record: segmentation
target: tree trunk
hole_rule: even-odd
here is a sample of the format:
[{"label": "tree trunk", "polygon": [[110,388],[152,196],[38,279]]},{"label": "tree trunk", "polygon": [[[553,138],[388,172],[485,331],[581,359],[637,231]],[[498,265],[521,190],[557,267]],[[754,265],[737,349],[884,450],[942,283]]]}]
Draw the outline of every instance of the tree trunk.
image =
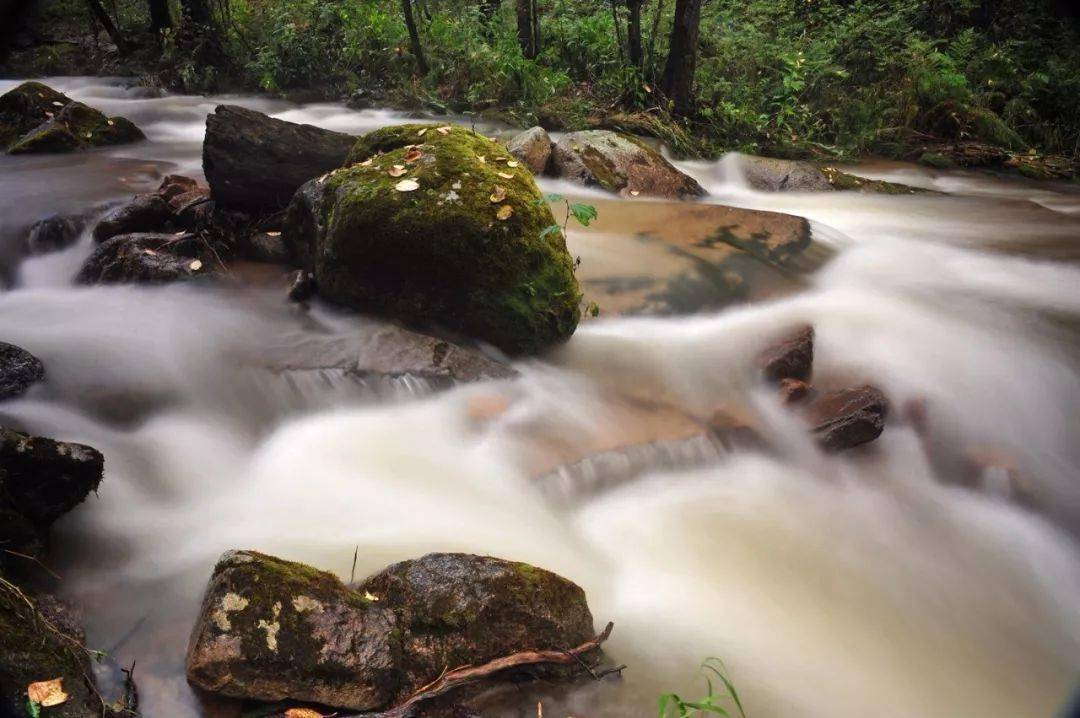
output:
[{"label": "tree trunk", "polygon": [[684,116],[692,113],[694,104],[693,89],[702,0],[676,0],[674,22],[670,38],[669,52],[660,87],[673,105],[674,113]]},{"label": "tree trunk", "polygon": [[643,69],[643,49],[641,29],[641,14],[644,0],[626,0],[626,5],[629,13],[627,30],[628,44],[628,55],[631,66],[639,69]]},{"label": "tree trunk", "polygon": [[517,35],[524,57],[531,59],[535,58],[539,51],[539,23],[537,15],[536,0],[516,0]]},{"label": "tree trunk", "polygon": [[150,32],[157,33],[164,29],[171,27],[171,18],[168,4],[168,0],[148,0],[150,16]]},{"label": "tree trunk", "polygon": [[127,46],[120,32],[105,9],[98,0],[86,0],[88,7],[95,18],[103,27],[112,41],[122,53],[124,52]]},{"label": "tree trunk", "polygon": [[238,209],[257,214],[273,212],[286,206],[297,189],[305,182],[341,166],[356,141],[353,136],[271,118],[261,113],[235,106],[220,105],[207,119],[203,153],[203,169],[214,200],[221,206]]},{"label": "tree trunk", "polygon": [[212,20],[210,8],[207,0],[181,0],[182,11],[186,21],[200,25],[209,26]]},{"label": "tree trunk", "polygon": [[659,26],[663,8],[664,0],[658,0],[655,8],[652,23],[647,57],[645,59],[645,71],[647,76],[652,81],[655,77],[655,55],[656,42],[659,32]]},{"label": "tree trunk", "polygon": [[407,29],[409,34],[412,51],[417,60],[418,70],[421,75],[426,75],[429,69],[423,51],[417,27],[415,21],[412,9],[413,0],[402,0],[402,8]]}]

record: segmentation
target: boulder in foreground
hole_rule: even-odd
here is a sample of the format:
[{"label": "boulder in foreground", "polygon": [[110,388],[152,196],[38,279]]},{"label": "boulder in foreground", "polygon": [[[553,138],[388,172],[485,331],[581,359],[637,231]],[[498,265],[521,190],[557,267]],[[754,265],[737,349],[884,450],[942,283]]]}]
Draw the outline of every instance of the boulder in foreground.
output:
[{"label": "boulder in foreground", "polygon": [[547,230],[556,223],[529,172],[517,164],[503,146],[459,126],[405,125],[376,130],[358,141],[347,166],[304,184],[290,204],[282,230],[290,250],[314,276],[320,296],[335,303],[419,325],[438,325],[493,344],[511,354],[533,353],[571,336],[580,317],[580,292],[562,233]]},{"label": "boulder in foreground", "polygon": [[551,160],[554,175],[589,186],[596,186],[621,195],[638,195],[680,199],[702,196],[706,193],[695,180],[677,169],[656,151],[636,137],[608,130],[586,130],[567,134],[555,144]]},{"label": "boulder in foreground", "polygon": [[63,152],[87,148],[126,143],[144,139],[144,135],[133,123],[122,117],[108,117],[99,111],[64,95],[41,83],[27,81],[0,97],[0,146],[12,154]]},{"label": "boulder in foreground", "polygon": [[553,144],[549,135],[542,127],[536,126],[522,132],[511,139],[507,144],[507,149],[515,158],[526,166],[535,175],[543,174],[547,168],[552,154]]},{"label": "boulder in foreground", "polygon": [[353,710],[373,710],[388,707],[441,676],[447,669],[480,663],[525,649],[571,649],[592,637],[592,621],[581,589],[565,579],[526,564],[464,554],[433,554],[394,565],[351,590],[331,574],[255,552],[227,552],[215,568],[191,639],[186,666],[188,679],[194,686],[223,695],[264,701],[299,700]]},{"label": "boulder in foreground", "polygon": [[0,400],[16,397],[25,393],[30,386],[42,380],[46,374],[41,360],[20,347],[0,341]]}]

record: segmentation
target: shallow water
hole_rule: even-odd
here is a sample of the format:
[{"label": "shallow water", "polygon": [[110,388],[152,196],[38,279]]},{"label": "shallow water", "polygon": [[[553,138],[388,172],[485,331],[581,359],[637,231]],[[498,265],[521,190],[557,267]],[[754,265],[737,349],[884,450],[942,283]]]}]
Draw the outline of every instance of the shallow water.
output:
[{"label": "shallow water", "polygon": [[[0,406],[0,417],[36,433],[89,443],[106,454],[102,491],[57,526],[62,591],[85,606],[90,639],[125,665],[136,659],[145,714],[186,718],[202,714],[181,673],[187,637],[212,562],[225,548],[253,548],[312,563],[347,577],[358,545],[357,577],[397,560],[436,550],[466,550],[533,562],[572,578],[586,589],[597,624],[615,621],[610,656],[629,665],[625,680],[549,701],[548,715],[654,715],[658,693],[700,691],[694,669],[706,655],[723,658],[752,718],[864,716],[1050,716],[1065,699],[1080,667],[1080,381],[1076,331],[1080,310],[1080,194],[1069,188],[882,163],[857,172],[938,190],[948,195],[761,194],[741,183],[736,155],[714,162],[680,163],[710,191],[709,201],[806,215],[831,259],[789,286],[743,305],[681,317],[587,319],[563,349],[519,366],[524,376],[433,394],[421,381],[369,386],[333,374],[276,375],[251,369],[270,347],[289,348],[314,338],[348,340],[372,332],[373,322],[317,305],[305,315],[283,303],[279,286],[73,288],[68,283],[91,243],[19,263],[17,248],[24,225],[50,212],[84,210],[153,186],[163,172],[198,173],[203,118],[220,101],[238,102],[288,119],[355,133],[407,118],[388,111],[353,112],[335,105],[296,106],[255,98],[148,97],[112,81],[66,77],[49,84],[110,113],[126,115],[146,131],[149,142],[72,156],[0,159],[0,244],[13,288],[0,296],[0,336],[41,356],[49,378],[24,398]],[[924,401],[933,442],[922,441],[899,411],[872,450],[823,456],[748,369],[754,354],[777,330],[808,321],[816,328],[815,383],[875,382],[897,406]],[[621,200],[545,181],[545,188],[585,197],[599,207],[599,222],[568,237],[586,276],[678,271],[670,255],[641,240],[642,219]],[[710,450],[646,453],[620,474],[599,459],[551,481],[552,464],[642,440],[695,437],[695,421],[720,405],[742,406],[777,448],[772,454]],[[934,442],[991,457],[976,484],[934,453]],[[498,394],[509,404],[499,416],[479,417],[475,407]],[[626,395],[669,405],[666,411],[627,412]],[[666,228],[677,234],[677,210]]]}]

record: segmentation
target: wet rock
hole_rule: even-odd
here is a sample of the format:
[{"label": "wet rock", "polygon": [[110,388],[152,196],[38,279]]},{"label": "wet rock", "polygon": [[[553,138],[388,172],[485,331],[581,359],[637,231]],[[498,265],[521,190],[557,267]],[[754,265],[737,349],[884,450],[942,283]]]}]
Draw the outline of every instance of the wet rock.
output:
[{"label": "wet rock", "polygon": [[247,259],[260,262],[288,265],[294,262],[281,231],[257,231],[249,234],[241,239],[238,249],[240,255]]},{"label": "wet rock", "polygon": [[768,192],[791,191],[819,192],[834,190],[833,186],[823,172],[809,163],[791,160],[751,156],[742,156],[740,162],[746,181],[755,189]]},{"label": "wet rock", "polygon": [[[52,523],[83,501],[91,491],[96,490],[102,478],[103,456],[90,446],[34,436],[0,427],[0,545],[33,552],[41,548]],[[4,562],[4,557],[0,555],[0,567]]]},{"label": "wet rock", "polygon": [[78,215],[53,215],[35,222],[29,229],[26,240],[26,251],[32,255],[44,254],[64,249],[74,244],[87,224],[86,218]]},{"label": "wet rock", "polygon": [[248,551],[227,552],[214,569],[190,643],[186,661],[186,677],[194,686],[222,695],[266,701],[291,699],[356,710],[373,709],[388,703],[401,687],[401,636],[394,613],[388,607],[346,587],[334,575],[307,566]]},{"label": "wet rock", "polygon": [[93,236],[96,242],[102,242],[118,235],[140,232],[151,232],[163,230],[172,213],[168,203],[159,194],[144,194],[133,197],[131,201],[114,209],[104,216],[93,229]]},{"label": "wet rock", "polygon": [[33,610],[13,589],[0,585],[0,716],[27,717],[27,687],[33,682],[61,678],[63,690],[68,694],[68,700],[59,705],[40,709],[43,716],[62,718],[100,718],[105,714],[103,705],[85,677],[93,675],[89,653],[79,647],[85,645],[85,636],[78,616],[71,607],[50,595],[27,596],[34,606]]},{"label": "wet rock", "polygon": [[130,121],[121,117],[110,118],[83,103],[73,101],[64,95],[40,83],[27,81],[0,97],[0,142],[10,154],[63,152],[92,147],[125,143],[144,139],[143,133]]},{"label": "wet rock", "polygon": [[175,213],[180,213],[185,208],[193,204],[206,201],[210,198],[210,192],[209,188],[198,186],[192,189],[174,196],[168,200],[168,205],[171,211]]},{"label": "wet rock", "polygon": [[287,294],[289,301],[300,303],[306,301],[315,295],[317,289],[313,273],[302,270],[297,270],[295,274]]},{"label": "wet rock", "polygon": [[834,167],[824,166],[819,169],[835,190],[850,191],[865,193],[895,195],[928,194],[938,194],[933,191],[893,182],[869,179],[841,171]]},{"label": "wet rock", "polygon": [[809,381],[812,371],[814,335],[814,328],[809,325],[803,325],[788,332],[767,347],[758,357],[758,362],[765,380],[774,383],[778,383],[785,379]]},{"label": "wet rock", "polygon": [[555,221],[528,171],[506,165],[510,157],[503,146],[459,126],[441,133],[435,125],[403,125],[376,130],[359,140],[347,166],[303,185],[290,204],[282,229],[287,245],[304,268],[314,273],[320,296],[334,303],[423,326],[435,324],[490,343],[511,354],[534,353],[571,336],[580,317],[580,293],[562,234],[542,232]]},{"label": "wet rock", "polygon": [[215,260],[192,235],[180,235],[153,233],[134,233],[112,237],[98,246],[86,261],[76,278],[77,283],[85,284],[112,283],[160,283],[217,275]]},{"label": "wet rock", "polygon": [[203,151],[203,168],[214,198],[221,207],[243,210],[258,215],[284,208],[298,188],[310,179],[341,166],[355,143],[355,138],[349,135],[271,118],[264,114],[236,106],[220,105],[208,116]]},{"label": "wet rock", "polygon": [[832,452],[848,449],[874,440],[883,432],[888,406],[886,396],[877,388],[866,385],[860,387],[845,389],[824,394],[813,399],[806,408],[805,415],[815,439],[824,450]]},{"label": "wet rock", "polygon": [[594,635],[593,620],[582,589],[571,581],[532,565],[490,557],[456,553],[436,553],[393,565],[361,583],[357,590],[377,597],[379,604],[395,611],[402,634],[402,678],[399,699],[438,677],[446,667],[479,664],[524,649],[563,649],[579,645]]},{"label": "wet rock", "polygon": [[524,131],[513,138],[507,143],[507,150],[535,175],[543,174],[548,166],[552,154],[553,144],[549,134],[541,127],[537,126]]},{"label": "wet rock", "polygon": [[39,359],[23,349],[11,344],[0,342],[0,400],[16,397],[25,393],[31,385],[42,380],[45,375],[44,366]]},{"label": "wet rock", "polygon": [[191,196],[175,212],[173,216],[173,224],[182,229],[193,232],[211,228],[220,233],[224,231],[226,236],[233,236],[226,222],[220,222],[216,212],[216,203],[205,194],[191,193]]},{"label": "wet rock", "polygon": [[810,396],[812,390],[809,384],[798,379],[784,378],[779,381],[779,396],[782,404],[787,405],[798,403]]},{"label": "wet rock", "polygon": [[162,180],[157,190],[157,194],[167,201],[171,201],[175,197],[198,189],[199,185],[195,179],[180,175],[167,175]]},{"label": "wet rock", "polygon": [[595,186],[624,195],[641,195],[671,198],[684,198],[702,196],[706,193],[695,180],[676,169],[656,151],[635,137],[607,130],[590,130],[568,133],[555,144],[551,159],[553,171],[557,176],[586,185]]},{"label": "wet rock", "polygon": [[[433,554],[391,566],[353,589],[344,586],[334,575],[251,551],[226,552],[213,572],[191,640],[186,661],[187,678],[193,685],[215,694],[263,701],[294,700],[353,710],[385,709],[438,677],[449,667],[477,664],[520,650],[576,647],[593,636],[592,620],[582,589],[565,579],[527,564],[465,554]],[[538,674],[563,675],[557,669]]]}]

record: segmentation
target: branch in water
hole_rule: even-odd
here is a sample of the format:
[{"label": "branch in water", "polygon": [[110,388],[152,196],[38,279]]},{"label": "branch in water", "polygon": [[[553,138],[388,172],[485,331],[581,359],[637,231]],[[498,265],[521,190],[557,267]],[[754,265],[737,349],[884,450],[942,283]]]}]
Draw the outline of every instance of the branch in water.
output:
[{"label": "branch in water", "polygon": [[[499,672],[513,668],[543,664],[557,664],[568,665],[580,663],[582,655],[600,647],[609,637],[613,629],[613,623],[609,622],[601,633],[577,647],[569,650],[524,651],[498,658],[484,664],[459,668],[446,672],[435,681],[419,689],[400,704],[383,712],[363,713],[346,715],[339,718],[409,718],[422,703],[464,686],[484,680]],[[592,674],[597,680],[608,673]],[[614,670],[620,672],[625,666]]]}]

